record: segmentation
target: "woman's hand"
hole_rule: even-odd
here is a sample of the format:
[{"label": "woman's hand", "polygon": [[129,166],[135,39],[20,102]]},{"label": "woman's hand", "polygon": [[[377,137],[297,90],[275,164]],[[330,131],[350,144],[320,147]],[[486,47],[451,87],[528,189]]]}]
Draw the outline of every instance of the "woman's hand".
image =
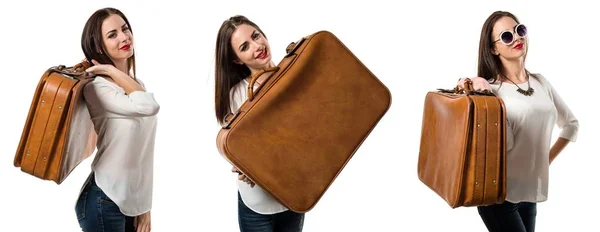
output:
[{"label": "woman's hand", "polygon": [[118,69],[114,65],[102,64],[98,63],[96,60],[92,60],[93,66],[86,69],[86,72],[91,73],[97,75],[101,75],[108,76],[109,81],[114,79],[114,82],[125,90],[126,94],[129,94],[135,91],[145,91],[145,89],[141,87],[139,83],[126,73]]},{"label": "woman's hand", "polygon": [[231,171],[235,173],[238,173],[238,179],[243,181],[250,185],[253,188],[255,185],[255,183],[253,182],[244,174],[235,167],[232,167]]},{"label": "woman's hand", "polygon": [[149,212],[139,215],[134,218],[134,224],[136,231],[137,232],[150,232],[151,230],[151,221],[150,210]]},{"label": "woman's hand", "polygon": [[93,74],[98,75],[111,76],[111,74],[113,74],[116,69],[113,65],[105,64],[101,64],[94,60],[92,60],[93,66],[86,69],[86,72],[93,73]]},{"label": "woman's hand", "polygon": [[[471,80],[473,88],[473,90],[478,91],[480,91],[487,90],[491,92],[492,90],[491,86],[487,80],[481,77],[471,77],[473,78],[468,78]],[[462,88],[464,89],[464,85],[466,81],[466,78],[460,78],[458,83],[457,85]]]}]

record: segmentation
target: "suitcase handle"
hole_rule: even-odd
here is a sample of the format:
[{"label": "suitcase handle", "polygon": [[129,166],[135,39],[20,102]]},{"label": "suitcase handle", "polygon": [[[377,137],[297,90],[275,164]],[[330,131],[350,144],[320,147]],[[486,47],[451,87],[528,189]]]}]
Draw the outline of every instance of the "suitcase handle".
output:
[{"label": "suitcase handle", "polygon": [[465,78],[464,89],[463,87],[464,92],[468,95],[472,95],[471,94],[473,91],[473,84],[471,79],[469,78]]},{"label": "suitcase handle", "polygon": [[90,65],[87,61],[83,61],[83,62],[77,64],[71,67],[67,67],[64,65],[59,65],[51,68],[52,71],[58,72],[72,78],[91,77],[91,74],[86,72],[85,70],[90,67]]},{"label": "suitcase handle", "polygon": [[[278,66],[274,66],[274,67],[265,68],[259,71],[255,74],[252,77],[248,86],[248,101],[252,101],[254,96],[254,91],[253,89],[254,85],[260,76],[267,72],[275,72],[279,70],[279,68]],[[258,92],[262,86],[261,84],[258,89],[256,91]],[[265,79],[265,83],[270,77],[270,76]]]},{"label": "suitcase handle", "polygon": [[[259,71],[259,72],[252,76],[251,80],[248,86],[248,101],[252,101],[254,97],[254,85],[258,79],[261,75],[267,72],[275,72],[279,70],[279,67],[275,66],[275,67],[266,68]],[[298,42],[291,42],[286,48],[286,57],[287,57],[294,53],[306,39],[306,37],[302,37]],[[258,92],[262,86],[261,84],[256,91],[257,92]],[[265,79],[265,83],[270,77],[270,76]]]},{"label": "suitcase handle", "polygon": [[486,89],[487,90],[482,90],[480,91],[474,90],[472,81],[468,78],[465,78],[464,88],[461,88],[461,87],[457,85],[454,89],[450,90],[442,89],[438,89],[439,92],[446,93],[463,94],[470,95],[479,95],[492,96],[496,96],[493,93]]}]

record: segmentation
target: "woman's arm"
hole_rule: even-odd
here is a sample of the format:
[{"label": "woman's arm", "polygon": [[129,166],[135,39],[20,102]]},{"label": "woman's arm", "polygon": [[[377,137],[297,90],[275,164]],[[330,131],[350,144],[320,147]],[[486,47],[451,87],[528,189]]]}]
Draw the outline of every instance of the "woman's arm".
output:
[{"label": "woman's arm", "polygon": [[100,64],[96,60],[92,60],[93,66],[87,69],[86,71],[98,75],[103,75],[108,76],[112,79],[122,88],[123,88],[128,95],[133,92],[138,91],[145,91],[143,87],[127,74],[118,69],[114,65]]},{"label": "woman's arm", "polygon": [[142,117],[147,116],[152,116],[157,114],[160,108],[152,93],[145,91],[143,87],[130,77],[113,66],[100,64],[93,60],[96,65],[87,69],[86,71],[96,74],[109,76],[126,92],[124,93],[110,83],[93,81],[84,87],[84,96],[87,102],[93,106],[101,108],[110,113],[126,116]]},{"label": "woman's arm", "polygon": [[142,91],[136,91],[126,94],[122,91],[112,84],[105,81],[101,82],[94,81],[87,84],[84,88],[83,92],[86,102],[94,107],[100,108],[107,112],[123,116],[137,117],[154,116],[159,112],[160,107],[154,98],[153,93]]},{"label": "woman's arm", "polygon": [[549,163],[551,164],[553,161],[564,148],[568,145],[570,141],[567,139],[560,137],[559,137],[550,150],[549,155]]},{"label": "woman's arm", "polygon": [[[473,89],[477,91],[484,90],[492,91],[492,90],[491,86],[487,80],[481,77],[471,77],[473,78],[469,78],[472,82]],[[465,85],[466,78],[460,78],[457,84],[459,87],[464,88],[464,83]]]},{"label": "woman's arm", "polygon": [[549,155],[549,159],[550,163],[554,160],[567,145],[571,142],[575,142],[577,138],[579,125],[578,119],[577,119],[568,106],[553,87],[547,79],[540,75],[537,75],[548,87],[551,99],[555,106],[557,112],[557,116],[556,125],[561,129],[559,137],[553,145],[550,150]]}]

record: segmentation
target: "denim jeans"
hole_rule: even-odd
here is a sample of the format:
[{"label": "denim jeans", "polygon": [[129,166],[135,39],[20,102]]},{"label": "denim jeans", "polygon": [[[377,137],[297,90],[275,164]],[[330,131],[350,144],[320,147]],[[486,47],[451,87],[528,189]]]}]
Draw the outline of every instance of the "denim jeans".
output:
[{"label": "denim jeans", "polygon": [[78,221],[83,232],[125,232],[134,231],[133,217],[130,217],[122,214],[119,208],[95,183],[93,174],[91,174],[86,183],[77,201],[75,209]]},{"label": "denim jeans", "polygon": [[297,213],[290,210],[275,214],[269,215],[265,215],[257,213],[252,210],[245,205],[238,191],[238,218],[240,230],[242,232],[301,232],[303,227],[304,217],[304,213]]},{"label": "denim jeans", "polygon": [[513,203],[506,201],[504,203],[487,206],[477,206],[479,214],[487,228],[491,232],[535,232],[535,223],[537,212],[536,203],[525,202],[517,203]]}]

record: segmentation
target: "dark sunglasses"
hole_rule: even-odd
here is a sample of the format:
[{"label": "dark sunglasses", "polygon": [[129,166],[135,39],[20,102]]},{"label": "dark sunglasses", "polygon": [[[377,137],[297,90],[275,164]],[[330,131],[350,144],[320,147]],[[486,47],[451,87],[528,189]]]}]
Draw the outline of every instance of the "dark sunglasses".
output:
[{"label": "dark sunglasses", "polygon": [[[509,45],[513,43],[515,41],[516,37],[513,32],[509,30],[505,30],[500,33],[499,38],[501,38],[493,42],[495,43],[499,41],[500,41],[505,45]],[[515,26],[514,31],[519,37],[523,38],[527,36],[527,30],[526,26],[522,24],[517,24],[519,25]]]}]

